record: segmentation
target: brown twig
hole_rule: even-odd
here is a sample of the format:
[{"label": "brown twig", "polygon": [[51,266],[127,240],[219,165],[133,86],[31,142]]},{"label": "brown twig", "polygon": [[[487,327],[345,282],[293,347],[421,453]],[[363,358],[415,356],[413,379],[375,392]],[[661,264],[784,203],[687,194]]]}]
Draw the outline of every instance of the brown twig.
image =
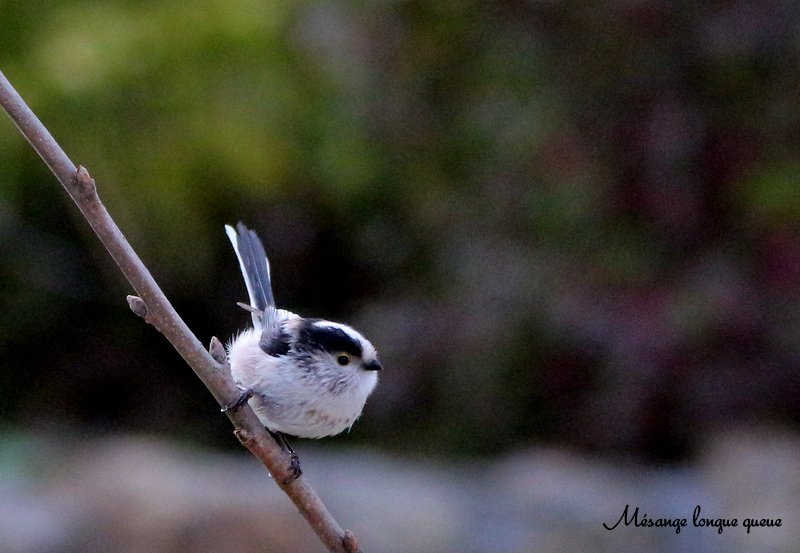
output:
[{"label": "brown twig", "polygon": [[[221,406],[233,403],[240,395],[226,364],[224,349],[217,338],[212,339],[209,352],[202,345],[173,308],[139,257],[135,253],[99,198],[94,181],[84,167],[76,167],[0,71],[0,103],[21,132],[62,184],[138,295],[127,297],[131,310],[154,327],[166,337],[206,386]],[[235,435],[268,469],[277,483],[290,498],[321,540],[331,552],[352,553],[360,550],[357,539],[351,532],[342,529],[313,490],[302,477],[292,479],[290,460],[268,433],[249,406],[245,405],[241,409],[226,412],[235,427]]]}]

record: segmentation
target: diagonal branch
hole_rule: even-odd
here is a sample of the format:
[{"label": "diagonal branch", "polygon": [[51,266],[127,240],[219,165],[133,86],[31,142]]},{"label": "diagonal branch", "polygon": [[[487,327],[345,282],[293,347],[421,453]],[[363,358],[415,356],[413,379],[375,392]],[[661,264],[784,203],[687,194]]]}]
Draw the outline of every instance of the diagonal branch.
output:
[{"label": "diagonal branch", "polygon": [[[76,167],[0,71],[0,103],[23,135],[59,180],[119,267],[138,295],[127,297],[131,309],[165,336],[206,386],[220,405],[231,404],[241,394],[230,375],[221,343],[214,337],[211,342],[210,352],[206,350],[173,308],[144,264],[131,247],[99,198],[94,181],[84,167]],[[241,409],[226,412],[235,427],[235,435],[266,467],[328,549],[333,552],[352,553],[360,550],[357,539],[351,532],[342,529],[304,478],[293,479],[289,459],[268,433],[249,406],[245,405]]]}]

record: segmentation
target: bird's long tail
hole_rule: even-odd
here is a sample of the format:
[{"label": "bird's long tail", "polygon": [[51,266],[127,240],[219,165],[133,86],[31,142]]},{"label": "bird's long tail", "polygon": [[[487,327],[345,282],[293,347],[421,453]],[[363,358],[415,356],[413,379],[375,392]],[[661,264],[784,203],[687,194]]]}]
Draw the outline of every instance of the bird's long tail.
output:
[{"label": "bird's long tail", "polygon": [[275,304],[271,287],[270,266],[262,243],[255,232],[247,228],[243,223],[239,222],[235,229],[228,224],[224,227],[236,253],[249,295],[252,312],[253,323],[256,328],[263,328],[274,320]]}]

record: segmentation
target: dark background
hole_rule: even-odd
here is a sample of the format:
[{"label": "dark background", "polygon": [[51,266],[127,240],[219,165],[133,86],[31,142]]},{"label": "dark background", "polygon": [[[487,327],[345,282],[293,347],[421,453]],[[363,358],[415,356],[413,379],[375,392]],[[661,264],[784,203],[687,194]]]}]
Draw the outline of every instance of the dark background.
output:
[{"label": "dark background", "polygon": [[[485,456],[539,443],[657,462],[690,460],[708,435],[743,424],[795,427],[800,416],[800,188],[797,177],[800,166],[800,6],[788,0],[715,2],[379,2],[366,7],[348,2],[3,2],[0,32],[0,67],[74,161],[88,167],[109,210],[185,320],[205,344],[213,334],[226,340],[250,320],[234,303],[247,297],[222,225],[242,220],[261,234],[271,258],[277,303],[295,312],[353,323],[377,345],[387,370],[352,433],[327,441],[326,448],[363,442],[387,451],[432,456]],[[7,119],[0,126],[0,415],[5,433],[30,430],[87,434],[142,432],[225,449],[238,447],[212,398],[162,337],[129,312],[124,297],[131,291],[60,186]]]}]

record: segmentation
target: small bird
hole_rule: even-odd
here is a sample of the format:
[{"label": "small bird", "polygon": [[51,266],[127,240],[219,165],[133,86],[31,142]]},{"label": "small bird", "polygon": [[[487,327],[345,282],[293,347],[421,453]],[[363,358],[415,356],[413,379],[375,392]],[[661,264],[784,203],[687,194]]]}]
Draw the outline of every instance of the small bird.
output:
[{"label": "small bird", "polygon": [[223,411],[240,407],[248,402],[258,417],[282,448],[291,455],[293,478],[301,474],[298,458],[283,434],[304,438],[320,438],[338,434],[351,427],[361,414],[367,398],[376,386],[381,365],[375,347],[364,336],[348,325],[315,318],[305,318],[288,311],[276,308],[271,287],[270,265],[262,243],[256,234],[240,222],[236,228],[226,225],[226,232],[235,250],[251,303],[239,305],[251,313],[253,326],[234,337],[228,345],[228,360],[233,378],[243,393],[237,401],[225,407]]}]

